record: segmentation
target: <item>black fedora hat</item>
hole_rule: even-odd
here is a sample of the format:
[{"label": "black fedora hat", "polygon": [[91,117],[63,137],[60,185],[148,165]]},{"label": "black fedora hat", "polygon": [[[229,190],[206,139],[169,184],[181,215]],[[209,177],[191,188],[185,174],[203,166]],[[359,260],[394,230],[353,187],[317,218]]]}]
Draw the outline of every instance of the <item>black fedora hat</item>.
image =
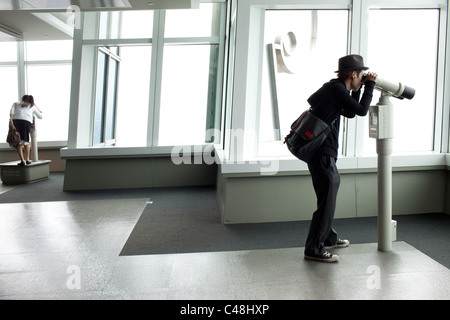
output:
[{"label": "black fedora hat", "polygon": [[364,66],[364,61],[362,56],[354,54],[352,54],[343,57],[339,59],[339,66],[338,64],[339,70],[335,71],[336,73],[348,71],[359,70],[365,70],[369,69],[368,67]]}]

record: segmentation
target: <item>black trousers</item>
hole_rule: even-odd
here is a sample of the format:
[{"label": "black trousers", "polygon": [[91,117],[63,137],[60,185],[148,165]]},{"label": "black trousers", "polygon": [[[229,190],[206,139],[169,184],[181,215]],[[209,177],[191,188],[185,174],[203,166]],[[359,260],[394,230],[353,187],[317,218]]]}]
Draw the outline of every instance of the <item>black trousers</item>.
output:
[{"label": "black trousers", "polygon": [[332,227],[336,204],[336,200],[340,182],[340,176],[336,166],[336,159],[331,156],[323,154],[318,154],[308,165],[312,179],[314,188],[317,198],[317,209],[314,213],[312,219],[305,247],[305,254],[312,255],[319,255],[323,253],[325,245],[332,245],[336,243],[337,239],[337,233]]}]

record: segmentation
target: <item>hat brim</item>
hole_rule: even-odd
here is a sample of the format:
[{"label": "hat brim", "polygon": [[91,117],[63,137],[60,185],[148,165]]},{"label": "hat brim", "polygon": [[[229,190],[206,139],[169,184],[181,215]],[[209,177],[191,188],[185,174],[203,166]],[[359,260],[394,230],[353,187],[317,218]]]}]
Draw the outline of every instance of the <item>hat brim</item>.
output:
[{"label": "hat brim", "polygon": [[361,67],[363,68],[347,68],[335,71],[335,73],[345,72],[350,71],[365,70],[367,70],[370,68],[366,67]]}]

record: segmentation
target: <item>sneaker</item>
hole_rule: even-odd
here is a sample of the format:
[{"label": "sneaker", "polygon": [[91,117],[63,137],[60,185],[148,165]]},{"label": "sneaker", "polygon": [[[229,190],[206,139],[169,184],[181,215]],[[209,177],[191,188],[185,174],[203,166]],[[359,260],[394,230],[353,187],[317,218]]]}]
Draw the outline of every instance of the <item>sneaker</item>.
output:
[{"label": "sneaker", "polygon": [[305,259],[310,260],[318,261],[323,262],[336,262],[339,260],[339,256],[334,254],[328,253],[330,252],[325,251],[323,254],[319,255],[306,255],[305,253]]},{"label": "sneaker", "polygon": [[338,239],[336,243],[336,244],[328,246],[324,246],[324,249],[328,250],[336,248],[344,248],[349,246],[350,245],[350,241],[348,240],[344,240]]},{"label": "sneaker", "polygon": [[21,161],[23,162],[21,162],[16,165],[21,166],[25,166],[26,165],[25,162]]},{"label": "sneaker", "polygon": [[26,164],[29,165],[33,162],[30,161],[26,161]]}]

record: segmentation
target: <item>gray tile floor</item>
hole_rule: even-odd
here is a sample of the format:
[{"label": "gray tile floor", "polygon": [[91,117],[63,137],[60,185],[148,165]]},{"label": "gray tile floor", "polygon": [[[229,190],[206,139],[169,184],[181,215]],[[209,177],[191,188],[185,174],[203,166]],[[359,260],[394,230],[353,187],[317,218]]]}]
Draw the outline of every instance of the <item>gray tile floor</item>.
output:
[{"label": "gray tile floor", "polygon": [[[0,299],[160,299],[164,300],[185,299],[341,299],[450,299],[450,273],[448,269],[406,243],[394,242],[392,252],[379,252],[376,244],[353,244],[348,248],[335,250],[341,257],[340,262],[333,264],[324,264],[303,259],[303,248],[296,248],[244,251],[132,256],[118,256],[144,208],[148,199],[104,200],[0,204]],[[0,193],[6,191],[8,187],[0,187]]]}]

